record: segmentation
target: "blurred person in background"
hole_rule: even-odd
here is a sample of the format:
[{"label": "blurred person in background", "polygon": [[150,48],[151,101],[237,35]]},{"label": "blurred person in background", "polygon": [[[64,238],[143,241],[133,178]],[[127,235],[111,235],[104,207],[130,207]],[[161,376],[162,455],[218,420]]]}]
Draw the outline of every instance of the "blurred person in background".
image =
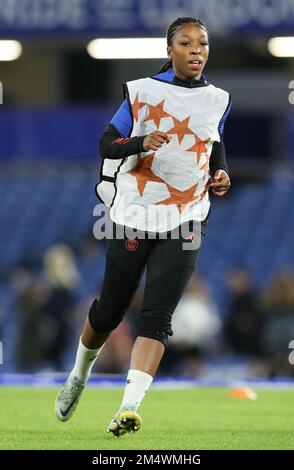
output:
[{"label": "blurred person in background", "polygon": [[238,267],[230,272],[228,279],[228,284],[232,297],[230,307],[225,321],[224,330],[224,338],[226,346],[235,354],[248,355],[252,357],[259,357],[261,354],[261,343],[262,321],[259,305],[259,294],[253,289],[250,278],[249,273],[245,268]]},{"label": "blurred person in background", "polygon": [[73,253],[67,245],[60,244],[51,246],[45,254],[43,260],[43,273],[39,276],[35,275],[29,271],[20,268],[14,271],[11,278],[13,287],[17,296],[17,308],[20,318],[18,339],[16,343],[16,354],[19,367],[23,370],[32,372],[42,369],[50,369],[59,370],[63,368],[64,358],[72,333],[70,325],[76,306],[76,291],[79,281],[79,277],[75,265]]},{"label": "blurred person in background", "polygon": [[75,265],[74,255],[71,249],[67,245],[59,244],[49,248],[45,254],[43,260],[45,281],[48,287],[48,295],[43,305],[42,310],[41,335],[42,341],[42,351],[43,361],[49,363],[54,369],[59,370],[63,368],[64,358],[64,353],[69,345],[69,341],[72,335],[72,331],[70,325],[75,311],[77,299],[77,288],[79,284],[79,277],[77,269]]},{"label": "blurred person in background", "polygon": [[11,279],[12,286],[16,296],[16,307],[19,318],[18,329],[15,347],[17,366],[21,371],[32,372],[36,372],[42,368],[43,362],[43,347],[42,343],[43,339],[41,333],[42,317],[43,307],[46,301],[48,294],[46,287],[42,281],[35,278],[31,272],[25,269],[17,268],[12,272]]},{"label": "blurred person in background", "polygon": [[199,276],[194,275],[189,284],[173,315],[173,335],[170,339],[168,353],[164,356],[160,366],[160,371],[187,376],[193,376],[197,374],[204,355],[214,350],[216,346],[217,336],[221,327],[221,323],[219,313],[210,296],[207,287],[203,281]]},{"label": "blurred person in background", "polygon": [[[169,60],[155,76],[127,82],[124,89],[126,98],[108,126],[100,142],[100,154],[104,159],[101,172],[102,178],[96,189],[98,195],[107,206],[111,206],[110,215],[116,235],[123,228],[124,238],[108,239],[104,280],[100,297],[93,302],[79,344],[74,367],[56,399],[56,416],[61,421],[67,421],[75,410],[94,363],[109,336],[122,320],[138,286],[141,275],[147,266],[147,271],[143,304],[139,318],[139,332],[132,350],[130,367],[121,406],[107,429],[117,437],[140,430],[141,419],[137,412],[139,406],[151,384],[172,333],[171,323],[172,315],[193,273],[201,239],[205,232],[210,206],[208,192],[209,188],[216,196],[223,196],[230,186],[223,136],[224,123],[231,107],[231,101],[229,93],[210,84],[202,74],[209,55],[208,31],[200,19],[185,17],[176,19],[167,30],[167,51]],[[146,234],[152,233],[156,238],[127,237],[126,232],[129,227]],[[195,248],[183,250],[184,240]],[[177,238],[173,237],[173,230],[183,229]],[[189,232],[189,238],[182,235],[186,228]],[[139,207],[143,212],[134,213],[133,209]]]},{"label": "blurred person in background", "polygon": [[263,328],[261,342],[262,351],[267,359],[268,373],[269,377],[284,376],[294,376],[294,372],[293,365],[289,363],[289,342],[294,339],[294,274],[291,272],[280,272],[273,280],[269,286],[264,289],[261,298],[261,305],[263,316]]}]

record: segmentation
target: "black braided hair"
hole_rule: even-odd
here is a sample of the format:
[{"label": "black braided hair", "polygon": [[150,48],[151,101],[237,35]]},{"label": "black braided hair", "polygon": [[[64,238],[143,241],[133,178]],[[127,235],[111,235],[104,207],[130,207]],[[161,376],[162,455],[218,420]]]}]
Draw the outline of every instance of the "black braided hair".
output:
[{"label": "black braided hair", "polygon": [[[167,44],[170,48],[171,47],[174,36],[178,28],[185,25],[185,24],[192,23],[201,27],[207,31],[207,29],[203,22],[199,19],[194,17],[179,17],[172,23],[170,25],[167,31]],[[161,68],[157,73],[157,74],[162,73],[168,70],[172,67],[172,59],[169,59]]]}]

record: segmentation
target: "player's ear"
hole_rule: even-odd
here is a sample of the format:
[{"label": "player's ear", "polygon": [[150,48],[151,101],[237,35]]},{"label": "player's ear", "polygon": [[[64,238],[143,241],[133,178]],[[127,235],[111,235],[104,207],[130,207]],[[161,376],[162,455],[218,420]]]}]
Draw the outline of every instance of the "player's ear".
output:
[{"label": "player's ear", "polygon": [[167,48],[167,54],[170,60],[172,58],[171,55],[171,48],[169,45]]}]

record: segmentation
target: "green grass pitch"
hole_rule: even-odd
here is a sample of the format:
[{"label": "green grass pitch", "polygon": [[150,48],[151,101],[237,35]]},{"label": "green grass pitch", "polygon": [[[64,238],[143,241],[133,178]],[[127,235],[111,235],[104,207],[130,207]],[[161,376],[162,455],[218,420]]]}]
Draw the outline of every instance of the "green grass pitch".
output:
[{"label": "green grass pitch", "polygon": [[88,388],[84,393],[80,403],[73,417],[66,423],[58,422],[54,414],[54,402],[57,390],[52,388],[5,388],[0,388],[0,449],[80,449],[103,450],[107,449],[164,450],[184,449],[188,450],[219,449],[294,449],[294,390],[259,390],[257,401],[228,399],[228,390],[224,388],[199,388],[175,390],[150,390],[140,408],[140,413],[143,419],[142,429],[136,434],[123,436],[118,439],[104,431],[117,409],[122,396],[122,389],[110,389]]}]

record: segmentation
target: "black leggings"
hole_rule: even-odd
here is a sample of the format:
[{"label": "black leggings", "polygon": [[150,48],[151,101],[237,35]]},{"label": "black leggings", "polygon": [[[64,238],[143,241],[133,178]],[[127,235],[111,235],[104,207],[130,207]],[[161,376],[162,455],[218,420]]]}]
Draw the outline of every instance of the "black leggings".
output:
[{"label": "black leggings", "polygon": [[[205,232],[208,216],[202,223],[188,222],[188,228],[194,235],[193,240],[191,236],[186,239],[186,234],[182,235],[177,239],[172,238],[172,232],[167,233],[167,239],[161,239],[157,233],[156,239],[140,238],[130,239],[125,235],[123,239],[114,238],[107,241],[106,265],[102,289],[99,299],[95,299],[89,311],[89,321],[92,328],[98,333],[110,332],[115,329],[122,320],[135,294],[145,267],[147,268],[143,303],[139,316],[139,336],[160,340],[166,347],[168,343],[168,337],[173,334],[171,324],[172,315],[193,273],[198,255],[200,249],[183,249],[183,245],[189,248],[194,247],[198,238],[200,244]],[[116,223],[112,227],[116,229]]]}]

